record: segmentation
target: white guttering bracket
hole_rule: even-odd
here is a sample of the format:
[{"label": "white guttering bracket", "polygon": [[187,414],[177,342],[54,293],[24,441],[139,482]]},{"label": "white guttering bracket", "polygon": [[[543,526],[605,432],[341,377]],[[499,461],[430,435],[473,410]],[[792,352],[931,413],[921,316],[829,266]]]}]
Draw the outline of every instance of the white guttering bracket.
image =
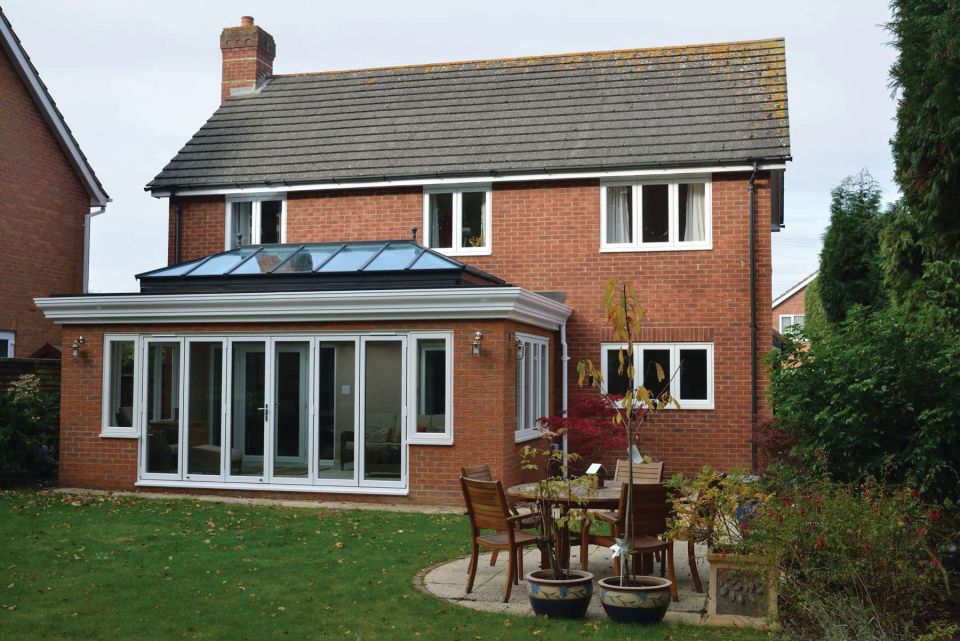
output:
[{"label": "white guttering bracket", "polygon": [[165,294],[103,295],[36,298],[35,303],[47,318],[58,324],[115,324],[313,322],[455,319],[508,319],[550,330],[558,330],[572,312],[571,308],[548,298],[517,287],[478,287],[474,288],[438,289],[325,291],[192,294]]},{"label": "white guttering bracket", "polygon": [[[178,196],[192,196],[254,194],[392,187],[488,184],[502,182],[519,182],[545,180],[568,180],[573,179],[637,177],[642,178],[662,176],[693,175],[733,172],[749,172],[753,170],[753,165],[721,165],[717,166],[632,170],[572,172],[554,172],[508,175],[492,175],[472,177],[400,179],[392,180],[337,182],[275,186],[265,186],[212,189],[158,189],[151,192],[154,197],[161,198],[174,194]],[[760,170],[784,169],[786,163],[768,163],[759,165]]]}]

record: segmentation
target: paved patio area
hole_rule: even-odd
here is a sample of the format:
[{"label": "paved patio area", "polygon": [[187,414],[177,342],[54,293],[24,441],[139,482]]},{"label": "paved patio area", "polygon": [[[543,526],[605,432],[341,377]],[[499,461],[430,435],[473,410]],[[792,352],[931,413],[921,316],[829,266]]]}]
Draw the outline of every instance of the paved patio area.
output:
[{"label": "paved patio area", "polygon": [[[508,556],[502,551],[494,567],[489,566],[490,554],[481,554],[473,592],[465,595],[469,557],[455,560],[428,570],[422,577],[422,586],[431,594],[462,606],[480,610],[534,616],[528,601],[526,581],[514,586],[509,603],[501,603]],[[678,542],[675,546],[675,563],[680,601],[672,603],[663,622],[701,625],[706,608],[709,572],[705,557],[706,549],[699,545],[697,552],[698,571],[704,588],[704,593],[695,592],[688,564],[686,543]],[[597,579],[614,575],[610,549],[590,546],[589,569]],[[524,571],[528,572],[537,568],[539,563],[539,551],[531,548],[524,556]],[[595,594],[587,614],[587,618],[605,617],[595,588]],[[571,567],[580,568],[579,547],[571,551]]]}]

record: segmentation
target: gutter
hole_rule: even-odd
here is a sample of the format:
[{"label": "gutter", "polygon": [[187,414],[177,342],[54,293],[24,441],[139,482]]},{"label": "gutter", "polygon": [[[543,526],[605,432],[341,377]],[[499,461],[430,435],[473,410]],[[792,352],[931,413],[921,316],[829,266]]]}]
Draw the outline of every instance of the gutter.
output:
[{"label": "gutter", "polygon": [[175,196],[171,196],[171,199],[174,203],[174,210],[175,214],[174,221],[174,265],[179,265],[181,261],[181,224],[182,208],[180,204],[176,203]]},{"label": "gutter", "polygon": [[759,408],[758,397],[757,333],[756,286],[756,177],[759,170],[759,162],[755,160],[748,185],[749,203],[749,249],[750,271],[749,279],[750,297],[751,375],[751,466],[755,470],[757,454],[755,436]]},{"label": "gutter", "polygon": [[[561,416],[568,417],[568,363],[570,359],[568,352],[568,345],[566,335],[567,319],[565,318],[560,325],[561,365]],[[562,469],[564,477],[567,477],[568,471],[567,461],[568,447],[568,437],[566,432],[564,432],[562,442],[564,461]]]},{"label": "gutter", "polygon": [[82,287],[81,291],[85,294],[89,293],[90,263],[90,251],[92,218],[105,212],[106,205],[100,205],[99,209],[88,212],[84,217],[83,228],[83,257],[82,280]]}]

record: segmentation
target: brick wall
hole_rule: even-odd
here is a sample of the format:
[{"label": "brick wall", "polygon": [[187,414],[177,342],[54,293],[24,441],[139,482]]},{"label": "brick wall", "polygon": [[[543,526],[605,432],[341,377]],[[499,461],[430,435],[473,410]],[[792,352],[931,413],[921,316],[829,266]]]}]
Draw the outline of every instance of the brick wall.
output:
[{"label": "brick wall", "polygon": [[[362,500],[435,504],[457,504],[462,501],[458,481],[461,466],[489,463],[494,474],[508,482],[519,480],[519,468],[514,435],[516,359],[512,334],[519,331],[550,337],[552,346],[556,344],[556,334],[509,321],[485,320],[446,322],[417,322],[314,324],[167,326],[127,326],[106,328],[107,333],[197,331],[212,332],[317,330],[330,331],[381,330],[454,330],[454,442],[453,446],[431,445],[410,445],[409,450],[409,496],[405,498],[323,493],[306,495],[335,500]],[[120,490],[135,489],[137,460],[137,439],[101,437],[103,327],[75,326],[63,331],[66,338],[81,332],[87,340],[77,359],[66,357],[63,362],[60,473],[60,485]],[[472,357],[471,346],[476,330],[484,333],[481,357]],[[553,412],[559,409],[559,397],[553,397]],[[558,376],[555,361],[551,365],[552,376]],[[235,491],[222,490],[226,494],[239,494]]]},{"label": "brick wall", "polygon": [[[575,364],[586,357],[598,361],[600,342],[611,340],[600,306],[603,284],[614,275],[635,283],[647,313],[641,341],[699,341],[715,343],[715,410],[666,411],[657,417],[642,436],[642,450],[665,462],[666,473],[691,472],[707,463],[721,468],[752,465],[752,410],[751,405],[748,174],[725,173],[713,175],[713,250],[624,253],[600,253],[599,222],[600,185],[597,179],[494,184],[492,256],[470,257],[463,260],[519,286],[535,291],[563,291],[574,312],[568,327],[571,395],[576,392]],[[292,243],[349,240],[409,238],[410,227],[423,228],[422,189],[414,188],[288,193],[287,240]],[[766,173],[757,179],[757,281],[756,288],[757,352],[760,359],[771,348],[771,335],[765,325],[771,299],[770,196]],[[180,200],[184,208],[184,260],[223,250],[223,202]],[[766,376],[760,363],[757,400],[761,415],[766,415]],[[559,398],[559,380],[556,376],[554,398]]]},{"label": "brick wall", "polygon": [[48,342],[60,346],[60,332],[34,305],[32,298],[67,293],[77,293],[82,290],[84,218],[89,211],[90,198],[55,137],[9,59],[0,51],[0,162],[0,236],[3,248],[3,277],[0,282],[0,330],[16,331],[16,356],[27,357]]},{"label": "brick wall", "polygon": [[805,303],[806,287],[804,287],[789,297],[772,310],[771,320],[773,329],[780,332],[780,315],[787,314],[805,314]]}]

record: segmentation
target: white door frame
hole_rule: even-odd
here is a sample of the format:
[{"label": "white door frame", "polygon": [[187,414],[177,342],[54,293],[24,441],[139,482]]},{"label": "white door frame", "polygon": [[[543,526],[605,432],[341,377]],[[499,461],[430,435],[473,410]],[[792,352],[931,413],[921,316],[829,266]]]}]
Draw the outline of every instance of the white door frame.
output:
[{"label": "white door frame", "polygon": [[[141,379],[143,383],[140,402],[139,430],[141,435],[139,449],[140,455],[139,478],[146,480],[182,480],[185,457],[183,444],[185,411],[184,404],[184,379],[181,365],[183,361],[184,339],[178,336],[146,336],[141,342]],[[178,403],[176,415],[177,425],[178,440],[177,451],[177,473],[148,472],[147,468],[149,451],[149,425],[152,408],[148,405],[149,395],[149,349],[150,345],[162,343],[177,344],[178,355],[171,371],[176,372],[177,380],[176,390]]]},{"label": "white door frame", "polygon": [[[234,356],[237,343],[263,343],[265,364],[264,379],[264,407],[269,408],[270,404],[268,393],[272,388],[271,364],[272,360],[270,356],[272,348],[270,338],[262,336],[233,336],[228,338],[227,375],[224,384],[228,399],[225,426],[225,450],[230,451],[234,447],[232,426],[235,403],[233,392]],[[261,463],[262,470],[260,476],[246,475],[234,475],[228,463],[226,469],[226,477],[228,482],[257,483],[264,484],[269,477],[272,457],[267,455],[272,451],[272,435],[268,427],[269,416],[271,412],[269,409],[264,414],[262,427],[264,431],[263,452]],[[242,459],[245,457],[244,448],[246,425],[238,432],[241,441],[239,449]],[[251,460],[256,460],[257,456],[252,456]]]},{"label": "white door frame", "polygon": [[[357,372],[359,376],[358,398],[359,404],[357,416],[358,429],[354,448],[359,470],[356,476],[359,487],[376,487],[405,488],[407,483],[407,452],[406,425],[408,410],[407,387],[407,351],[408,341],[406,335],[369,335],[361,337],[361,349],[359,353]],[[365,479],[365,427],[366,387],[365,383],[366,365],[366,346],[372,342],[394,342],[399,344],[401,359],[401,376],[397,383],[400,387],[401,410],[398,419],[398,430],[400,438],[400,480]]]},{"label": "white door frame", "polygon": [[[227,338],[216,336],[186,336],[184,342],[183,353],[180,360],[184,362],[182,370],[184,395],[183,393],[184,420],[181,430],[181,448],[184,452],[182,467],[182,475],[185,480],[206,481],[223,481],[230,465],[230,450],[226,443],[227,421],[227,406],[231,396],[226,386],[227,352]],[[221,395],[219,408],[211,408],[209,415],[211,419],[216,411],[220,413],[220,459],[219,474],[189,474],[189,443],[190,375],[191,367],[190,346],[194,343],[205,343],[220,344],[221,356],[219,365],[221,369]],[[210,361],[210,375],[214,373],[217,363]],[[212,433],[209,425],[207,432]]]},{"label": "white door frame", "polygon": [[[267,478],[269,483],[296,484],[313,484],[314,457],[312,454],[315,450],[314,442],[315,405],[311,382],[313,378],[315,351],[315,341],[302,337],[278,337],[270,339],[271,348],[270,353],[272,358],[268,359],[271,380],[267,405],[271,408],[268,419],[271,444],[269,452],[270,464],[270,474]],[[284,345],[294,345],[306,347],[302,352],[299,348],[285,350],[301,354],[306,357],[300,359],[301,401],[306,403],[306,416],[300,427],[300,452],[297,457],[283,457],[275,456],[278,407],[276,370],[279,360],[277,356]],[[307,466],[307,477],[292,477],[276,476],[274,463],[277,461],[303,463]]]}]

